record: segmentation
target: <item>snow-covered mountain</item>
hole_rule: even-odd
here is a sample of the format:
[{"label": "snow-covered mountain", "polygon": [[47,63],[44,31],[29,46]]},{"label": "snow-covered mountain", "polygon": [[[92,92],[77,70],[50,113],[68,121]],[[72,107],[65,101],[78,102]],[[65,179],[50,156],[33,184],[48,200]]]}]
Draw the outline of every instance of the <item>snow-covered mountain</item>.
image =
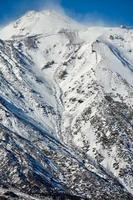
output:
[{"label": "snow-covered mountain", "polygon": [[90,27],[80,24],[69,18],[52,10],[48,10],[40,12],[31,11],[16,21],[3,28],[0,33],[0,187],[1,185],[0,193],[3,195],[12,195],[11,191],[17,195],[17,198],[24,199],[35,199],[34,195],[42,196],[42,198],[57,199],[61,198],[72,199],[80,199],[82,198],[98,200],[103,199],[121,199],[119,200],[133,199],[133,30],[124,28]]}]

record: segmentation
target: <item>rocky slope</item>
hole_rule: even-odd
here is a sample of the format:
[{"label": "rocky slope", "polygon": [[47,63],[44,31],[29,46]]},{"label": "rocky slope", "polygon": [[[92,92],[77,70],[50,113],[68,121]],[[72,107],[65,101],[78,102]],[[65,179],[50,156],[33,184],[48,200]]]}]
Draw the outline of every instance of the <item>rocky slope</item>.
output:
[{"label": "rocky slope", "polygon": [[[87,27],[80,24],[67,17],[52,11],[33,12],[28,13],[17,21],[10,24],[1,30],[0,35],[0,150],[0,177],[1,195],[9,194],[5,198],[11,198],[9,192],[10,190],[21,198],[36,199],[35,195],[42,199],[59,199],[63,198],[70,199],[122,199],[120,200],[133,199],[133,98],[133,30],[124,28]],[[27,194],[31,196],[23,196]]]}]

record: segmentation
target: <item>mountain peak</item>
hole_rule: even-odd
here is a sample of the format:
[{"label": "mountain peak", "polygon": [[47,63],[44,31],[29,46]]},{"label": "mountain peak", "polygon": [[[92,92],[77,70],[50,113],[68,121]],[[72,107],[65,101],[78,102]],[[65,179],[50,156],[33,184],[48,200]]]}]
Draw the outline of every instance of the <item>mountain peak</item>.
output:
[{"label": "mountain peak", "polygon": [[80,27],[79,23],[73,20],[62,13],[58,13],[57,11],[53,10],[46,10],[38,12],[36,11],[30,11],[16,21],[12,23],[11,23],[1,30],[0,37],[0,38],[5,40],[7,39],[11,39],[12,37],[19,36],[24,36],[40,34],[51,34],[56,33],[62,29],[62,28],[69,29],[77,29]]},{"label": "mountain peak", "polygon": [[[53,10],[45,10],[40,12],[32,11],[28,12],[21,18],[2,29],[0,33],[0,38],[5,39],[0,41],[0,178],[0,186],[5,186],[7,188],[13,187],[15,193],[19,188],[22,200],[22,192],[30,194],[50,195],[58,198],[55,192],[60,193],[81,196],[75,199],[92,199],[96,200],[107,199],[131,200],[133,193],[133,172],[132,168],[133,164],[133,95],[133,41],[132,43],[133,30],[129,30],[124,28],[84,27],[63,14]],[[32,198],[28,197],[26,199],[30,200]],[[73,199],[68,197],[63,199]]]}]

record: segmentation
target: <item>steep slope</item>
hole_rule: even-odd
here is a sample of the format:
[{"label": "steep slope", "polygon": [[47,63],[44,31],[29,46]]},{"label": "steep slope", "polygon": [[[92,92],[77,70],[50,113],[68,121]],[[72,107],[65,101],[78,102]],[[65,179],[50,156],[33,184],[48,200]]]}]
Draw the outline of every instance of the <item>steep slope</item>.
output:
[{"label": "steep slope", "polygon": [[49,195],[53,198],[54,194],[61,193],[76,195],[78,197],[67,196],[66,198],[110,199],[132,199],[133,189],[132,159],[133,151],[132,141],[133,139],[133,62],[132,58],[133,52],[133,30],[114,28],[94,27],[90,28],[83,26],[65,16],[58,14],[54,11],[44,11],[42,12],[30,12],[16,22],[12,23],[3,29],[0,34],[0,142],[0,185],[16,192],[16,189],[26,193],[35,194]]},{"label": "steep slope", "polygon": [[[96,160],[96,162],[100,163],[108,173],[113,175],[132,193],[133,178],[132,169],[132,145],[133,123],[133,75],[132,71],[133,67],[133,63],[131,59],[133,53],[128,51],[130,49],[124,49],[124,45],[130,47],[130,41],[132,41],[132,31],[124,30],[109,30],[105,35],[100,36],[97,40],[90,44],[83,44],[87,47],[76,56],[74,62],[72,58],[73,70],[67,78],[60,84],[64,91],[64,97],[65,109],[63,123],[64,124],[63,128],[64,136],[69,134],[70,138],[67,141],[68,143],[72,141],[78,148],[82,149],[86,159],[91,156],[91,158]],[[112,42],[112,36],[117,32],[121,35],[116,35]],[[81,64],[77,61],[77,57],[80,57]],[[87,55],[83,57],[86,53],[87,50]],[[66,86],[66,83],[71,83]],[[87,61],[83,58],[87,58]],[[95,63],[94,60],[94,55],[95,57]],[[129,41],[127,41],[126,37]]]}]

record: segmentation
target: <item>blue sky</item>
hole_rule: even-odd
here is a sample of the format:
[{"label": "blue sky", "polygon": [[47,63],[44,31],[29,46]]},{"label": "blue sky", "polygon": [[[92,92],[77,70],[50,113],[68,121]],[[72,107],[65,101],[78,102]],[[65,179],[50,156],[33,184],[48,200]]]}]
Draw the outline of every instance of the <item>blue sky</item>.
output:
[{"label": "blue sky", "polygon": [[0,0],[0,24],[4,24],[7,23],[12,20],[16,19],[25,13],[26,11],[36,9],[34,10],[39,10],[46,7],[44,6],[49,4],[56,7],[61,7],[65,10],[67,14],[79,20],[87,22],[104,22],[107,24],[113,25],[117,25],[124,24],[129,26],[133,26],[133,0]]}]

